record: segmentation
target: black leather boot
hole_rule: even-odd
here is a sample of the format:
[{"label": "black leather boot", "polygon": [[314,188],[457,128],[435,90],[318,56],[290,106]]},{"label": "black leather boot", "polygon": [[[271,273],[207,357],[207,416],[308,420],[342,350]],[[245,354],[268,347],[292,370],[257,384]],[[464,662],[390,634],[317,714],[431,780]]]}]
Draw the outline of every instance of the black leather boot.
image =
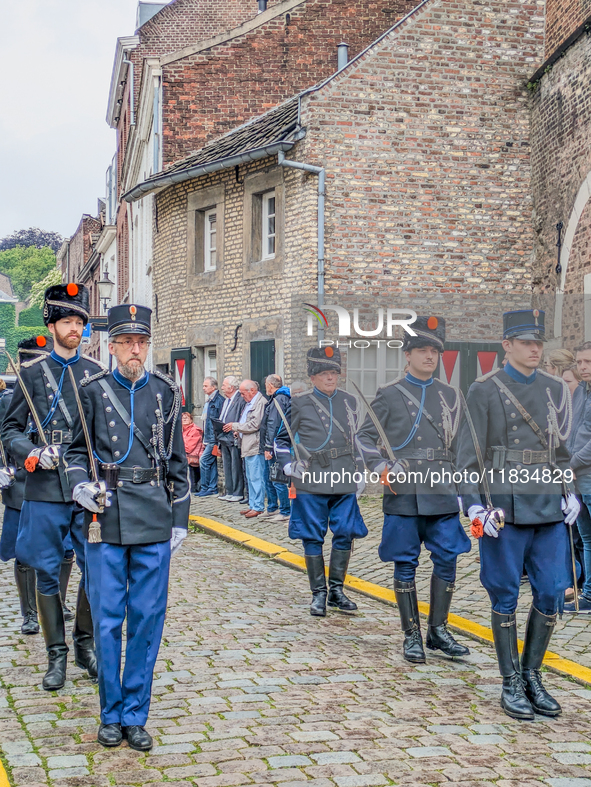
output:
[{"label": "black leather boot", "polygon": [[313,596],[313,600],[310,609],[311,616],[326,616],[327,587],[326,585],[325,568],[323,555],[311,556],[306,554],[305,559],[310,588]]},{"label": "black leather boot", "polygon": [[37,591],[37,605],[39,617],[48,655],[48,669],[43,679],[42,685],[44,689],[49,691],[61,689],[66,681],[67,658],[68,648],[65,641],[65,631],[62,604],[60,594],[45,595]]},{"label": "black leather boot", "polygon": [[347,597],[343,591],[343,586],[351,554],[351,550],[339,550],[332,548],[330,556],[328,582],[328,606],[337,608],[342,611],[354,611],[358,609],[357,605]]},{"label": "black leather boot", "polygon": [[548,693],[542,682],[540,668],[556,623],[556,615],[549,616],[543,615],[533,605],[530,610],[527,623],[521,662],[521,672],[527,697],[533,707],[534,711],[542,715],[553,717],[560,715],[562,711],[560,704]]},{"label": "black leather boot", "polygon": [[424,651],[420,627],[420,621],[418,609],[418,603],[415,582],[400,582],[394,578],[394,588],[401,621],[401,626],[404,633],[403,655],[406,660],[412,663],[425,663],[426,659]]},{"label": "black leather boot", "polygon": [[439,578],[434,573],[431,578],[430,597],[430,605],[426,643],[427,648],[431,650],[440,650],[447,655],[453,657],[459,657],[468,655],[470,651],[467,647],[457,642],[447,628],[447,621],[455,585]]},{"label": "black leather boot", "polygon": [[66,600],[68,585],[71,574],[75,556],[70,557],[72,558],[64,558],[60,568],[60,575],[59,579],[60,591],[64,613],[64,620],[68,622],[74,620],[75,614],[66,606]]},{"label": "black leather boot", "polygon": [[84,588],[80,586],[78,592],[75,623],[73,632],[75,663],[81,669],[86,670],[90,678],[95,680],[98,675],[96,654],[94,648],[94,641],[92,617],[90,606]]},{"label": "black leather boot", "polygon": [[493,609],[491,622],[500,673],[503,678],[503,685],[500,702],[502,708],[508,716],[519,719],[534,720],[534,712],[531,704],[525,693],[520,671],[519,658],[517,643],[516,613],[508,615],[496,613]]},{"label": "black leather boot", "polygon": [[39,633],[39,629],[36,600],[36,575],[34,569],[24,565],[15,560],[14,569],[15,577],[20,603],[23,620],[21,627],[21,633],[27,635],[33,635]]}]

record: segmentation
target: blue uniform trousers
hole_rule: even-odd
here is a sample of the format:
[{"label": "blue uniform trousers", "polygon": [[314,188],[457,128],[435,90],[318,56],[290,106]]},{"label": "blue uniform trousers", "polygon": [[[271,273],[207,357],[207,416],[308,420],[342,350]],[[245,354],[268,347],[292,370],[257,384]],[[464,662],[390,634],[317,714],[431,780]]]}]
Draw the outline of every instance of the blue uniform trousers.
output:
[{"label": "blue uniform trousers", "polygon": [[2,531],[0,539],[0,560],[6,562],[16,557],[15,551],[20,517],[20,510],[9,507],[5,507],[3,520]]},{"label": "blue uniform trousers", "polygon": [[525,568],[531,585],[534,605],[538,611],[545,615],[552,615],[557,612],[559,597],[569,585],[568,558],[569,547],[567,527],[562,521],[555,524],[530,526],[517,526],[506,523],[496,539],[485,535],[480,540],[481,571],[480,578],[489,595],[493,610],[500,614],[512,614],[517,608],[521,577]]},{"label": "blue uniform trousers", "polygon": [[288,534],[290,538],[303,540],[305,554],[310,556],[322,554],[322,547],[329,526],[333,534],[332,547],[341,550],[351,550],[352,539],[365,537],[368,532],[360,512],[355,494],[337,495],[330,495],[303,493],[298,491],[297,496],[292,502],[291,515]]},{"label": "blue uniform trousers", "polygon": [[[162,636],[167,602],[170,555],[170,541],[151,544],[126,546],[103,543],[86,543],[87,579],[87,592],[93,617],[95,642],[98,664],[98,679],[101,710],[101,720],[104,724],[117,723],[126,726],[146,724],[150,703],[153,672]],[[122,630],[127,615],[127,635],[124,670],[121,677]]]},{"label": "blue uniform trousers", "polygon": [[205,444],[205,449],[200,459],[201,481],[201,487],[200,492],[201,496],[218,492],[218,478],[217,457],[212,454],[214,443]]},{"label": "blue uniform trousers", "polygon": [[37,588],[43,595],[53,595],[59,592],[60,567],[69,545],[67,539],[69,535],[76,555],[77,564],[82,574],[81,585],[84,586],[85,574],[84,538],[83,534],[84,512],[72,503],[41,502],[24,500],[22,507],[16,544],[16,557],[19,562],[35,569],[37,576]]},{"label": "blue uniform trousers", "polygon": [[441,579],[451,583],[455,581],[457,558],[460,554],[470,552],[471,543],[461,524],[458,512],[441,516],[407,515],[385,515],[381,541],[378,552],[380,559],[385,562],[395,561],[394,578],[402,582],[412,582],[415,578],[422,542],[429,551],[435,574]]}]

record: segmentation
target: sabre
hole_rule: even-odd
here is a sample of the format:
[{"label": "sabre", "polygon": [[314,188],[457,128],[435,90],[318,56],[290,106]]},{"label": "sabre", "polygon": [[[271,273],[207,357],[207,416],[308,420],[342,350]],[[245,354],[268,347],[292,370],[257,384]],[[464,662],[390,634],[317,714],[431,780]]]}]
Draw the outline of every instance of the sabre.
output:
[{"label": "sabre", "polygon": [[[351,381],[352,384],[364,403],[368,413],[375,427],[379,437],[389,458],[392,463],[396,463],[397,461],[389,441],[381,424],[371,405],[355,382]],[[389,487],[393,494],[397,494],[392,487],[387,478],[387,468],[385,468],[381,481]]]},{"label": "sabre", "polygon": [[[289,424],[285,415],[281,407],[277,401],[277,399],[272,399],[278,411],[286,430],[289,437],[294,450],[296,461],[301,461],[300,445],[296,442],[293,434]],[[301,447],[306,450],[303,446]]]},{"label": "sabre", "polygon": [[[100,513],[103,513],[106,501],[106,482],[99,480],[87,423],[84,414],[75,378],[71,366],[68,366],[68,369],[75,397],[83,431],[87,448],[89,460],[91,468],[91,473],[94,483],[98,485],[99,491],[96,497],[97,504],[99,505]],[[102,541],[100,525],[98,521],[97,514],[93,513],[91,522],[89,528],[88,539],[89,543],[99,543]]]},{"label": "sabre", "polygon": [[21,375],[15,364],[15,363],[6,349],[4,351],[10,363],[19,383],[21,389],[29,408],[32,417],[35,423],[40,439],[46,447],[49,445],[39,417],[33,404],[32,399],[25,385]]}]

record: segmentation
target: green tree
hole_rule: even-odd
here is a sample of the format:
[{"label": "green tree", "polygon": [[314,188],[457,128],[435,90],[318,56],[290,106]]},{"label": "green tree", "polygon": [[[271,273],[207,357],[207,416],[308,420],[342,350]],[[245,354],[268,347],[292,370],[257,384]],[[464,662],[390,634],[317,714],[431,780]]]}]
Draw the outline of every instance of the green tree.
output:
[{"label": "green tree", "polygon": [[14,292],[21,300],[25,300],[30,293],[32,285],[45,277],[51,270],[56,268],[56,259],[55,254],[51,248],[47,247],[42,248],[17,246],[0,252],[0,272],[10,277]]},{"label": "green tree", "polygon": [[31,286],[29,302],[29,308],[36,307],[40,309],[43,307],[44,299],[44,294],[47,288],[51,286],[57,285],[62,283],[62,278],[60,270],[56,267],[47,273],[45,277]]}]

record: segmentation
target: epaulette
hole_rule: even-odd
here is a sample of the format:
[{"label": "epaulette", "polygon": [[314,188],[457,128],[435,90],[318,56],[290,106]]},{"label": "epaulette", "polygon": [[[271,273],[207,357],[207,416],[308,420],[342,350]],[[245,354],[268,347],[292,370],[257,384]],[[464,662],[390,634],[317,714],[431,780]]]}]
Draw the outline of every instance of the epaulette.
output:
[{"label": "epaulette", "polygon": [[563,386],[568,384],[560,377],[558,377],[547,372],[539,368],[537,370],[538,374],[540,374],[562,384]]},{"label": "epaulette", "polygon": [[96,364],[100,369],[108,371],[108,367],[100,361],[96,359],[91,356],[85,354],[81,354],[81,358],[83,358]]},{"label": "epaulette", "polygon": [[490,372],[476,379],[475,382],[483,382],[489,379],[498,373],[503,370],[500,367],[499,369],[493,370]]},{"label": "epaulette", "polygon": [[158,370],[151,370],[151,374],[167,383],[169,386],[175,393],[180,391],[179,387],[173,378],[163,373]]},{"label": "epaulette", "polygon": [[107,367],[105,367],[100,369],[100,371],[90,376],[86,376],[81,379],[79,383],[81,387],[85,387],[92,382],[101,378],[109,374]]},{"label": "epaulette", "polygon": [[21,368],[28,368],[41,361],[48,357],[50,353],[44,353],[33,359],[23,362],[20,365]]},{"label": "epaulette", "polygon": [[299,398],[304,396],[309,395],[312,393],[312,389],[307,389],[307,390],[295,393],[291,393],[290,395],[292,399],[297,398]]},{"label": "epaulette", "polygon": [[404,380],[404,376],[400,376],[402,377],[396,378],[396,379],[384,384],[385,385],[379,387],[383,388],[386,388],[395,385],[403,380]]}]

